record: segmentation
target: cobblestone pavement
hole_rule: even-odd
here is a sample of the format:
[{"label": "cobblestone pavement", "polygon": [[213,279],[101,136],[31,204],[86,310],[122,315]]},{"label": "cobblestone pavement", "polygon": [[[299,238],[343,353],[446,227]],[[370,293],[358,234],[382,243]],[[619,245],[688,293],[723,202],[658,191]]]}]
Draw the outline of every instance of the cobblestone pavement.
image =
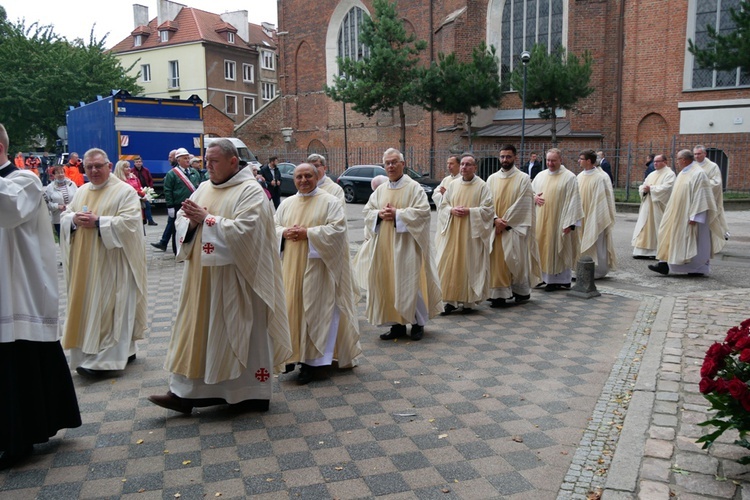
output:
[{"label": "cobblestone pavement", "polygon": [[750,498],[749,467],[735,463],[747,450],[731,444],[737,437],[736,433],[726,433],[707,451],[694,442],[708,431],[696,424],[708,419],[708,403],[699,392],[700,368],[707,348],[714,342],[723,340],[729,328],[750,317],[750,290],[739,289],[718,292],[692,293],[664,299],[651,333],[651,338],[631,401],[620,441],[608,477],[602,500],[633,498],[653,499]]},{"label": "cobblestone pavement", "polygon": [[[704,349],[748,312],[750,291],[733,291],[666,298],[624,290],[602,281],[602,296],[591,300],[574,299],[563,292],[549,293],[534,291],[530,303],[502,310],[483,307],[473,314],[439,317],[429,323],[423,341],[380,341],[380,330],[361,321],[363,356],[354,370],[333,371],[329,379],[298,387],[292,374],[276,377],[269,413],[233,413],[226,407],[204,408],[187,417],[151,405],[145,397],[167,390],[167,374],[162,368],[174,317],[182,264],[148,246],[150,333],[139,345],[138,358],[121,376],[93,383],[73,374],[84,422],[82,427],[61,432],[44,445],[37,445],[32,459],[18,468],[0,473],[0,498],[32,498],[322,498],[511,498],[515,499],[622,498],[670,498],[670,490],[680,498],[738,497],[746,487],[742,474],[747,470],[730,461],[739,453],[728,438],[705,454],[694,443],[705,405],[697,390],[697,374]],[[149,229],[148,241],[156,241],[163,225]]]}]

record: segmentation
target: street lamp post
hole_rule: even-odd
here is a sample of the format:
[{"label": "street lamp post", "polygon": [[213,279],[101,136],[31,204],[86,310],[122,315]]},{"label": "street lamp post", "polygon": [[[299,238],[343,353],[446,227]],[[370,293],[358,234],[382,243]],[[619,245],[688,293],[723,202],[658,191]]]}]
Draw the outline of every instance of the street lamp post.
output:
[{"label": "street lamp post", "polygon": [[523,65],[523,80],[522,103],[522,129],[521,134],[520,157],[520,164],[522,167],[524,163],[525,143],[525,123],[526,101],[527,72],[527,65],[531,58],[531,54],[527,51],[523,51],[521,54],[521,61]]}]

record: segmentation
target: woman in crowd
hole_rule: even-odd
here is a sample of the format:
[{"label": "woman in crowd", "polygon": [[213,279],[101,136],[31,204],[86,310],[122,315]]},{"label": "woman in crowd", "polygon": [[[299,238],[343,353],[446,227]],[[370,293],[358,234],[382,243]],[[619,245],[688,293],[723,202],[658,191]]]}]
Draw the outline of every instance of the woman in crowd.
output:
[{"label": "woman in crowd", "polygon": [[53,181],[46,186],[45,196],[52,221],[56,233],[59,239],[60,229],[60,215],[66,208],[72,199],[77,189],[76,184],[65,176],[65,170],[63,166],[55,166],[51,168],[53,177]]},{"label": "woman in crowd", "polygon": [[141,184],[136,175],[131,172],[129,161],[122,160],[117,162],[114,169],[114,173],[116,177],[132,186],[136,191],[140,199],[143,198],[144,194]]}]

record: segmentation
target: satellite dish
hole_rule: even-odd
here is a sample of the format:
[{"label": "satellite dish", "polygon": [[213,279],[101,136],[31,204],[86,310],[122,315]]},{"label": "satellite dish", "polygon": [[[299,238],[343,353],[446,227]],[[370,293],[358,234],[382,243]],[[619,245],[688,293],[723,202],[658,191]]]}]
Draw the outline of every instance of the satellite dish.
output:
[{"label": "satellite dish", "polygon": [[57,129],[57,134],[60,139],[64,141],[67,140],[68,136],[68,130],[67,126],[59,126]]}]

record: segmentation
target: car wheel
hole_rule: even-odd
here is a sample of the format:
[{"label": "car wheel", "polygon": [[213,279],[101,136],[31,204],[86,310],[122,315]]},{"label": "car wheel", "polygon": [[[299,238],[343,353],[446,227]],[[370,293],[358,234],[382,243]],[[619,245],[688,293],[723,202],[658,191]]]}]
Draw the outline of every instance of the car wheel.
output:
[{"label": "car wheel", "polygon": [[354,203],[356,200],[355,192],[353,187],[351,186],[345,186],[343,189],[346,203]]}]

